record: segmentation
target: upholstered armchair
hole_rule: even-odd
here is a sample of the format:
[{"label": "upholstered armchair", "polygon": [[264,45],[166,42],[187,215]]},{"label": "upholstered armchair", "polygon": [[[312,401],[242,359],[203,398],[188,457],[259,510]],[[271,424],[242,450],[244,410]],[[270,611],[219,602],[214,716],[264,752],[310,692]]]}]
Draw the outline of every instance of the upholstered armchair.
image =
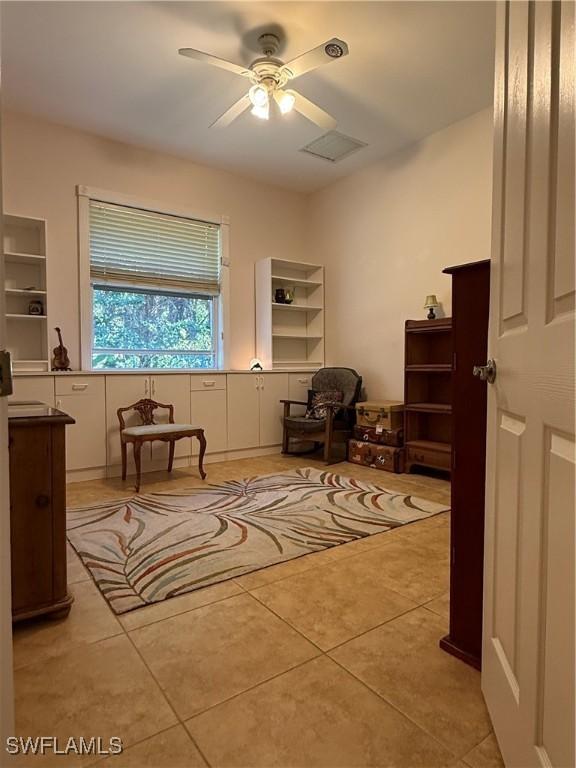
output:
[{"label": "upholstered armchair", "polygon": [[322,443],[324,447],[324,459],[327,464],[334,461],[332,448],[335,443],[345,443],[351,437],[355,420],[355,405],[361,395],[362,377],[352,368],[335,367],[321,369],[314,374],[311,384],[311,393],[338,393],[339,400],[323,402],[320,408],[326,414],[321,418],[314,418],[309,415],[291,416],[291,406],[297,405],[310,407],[310,402],[287,400],[280,401],[284,404],[283,435],[282,453],[291,453],[291,441],[314,442],[315,448]]}]

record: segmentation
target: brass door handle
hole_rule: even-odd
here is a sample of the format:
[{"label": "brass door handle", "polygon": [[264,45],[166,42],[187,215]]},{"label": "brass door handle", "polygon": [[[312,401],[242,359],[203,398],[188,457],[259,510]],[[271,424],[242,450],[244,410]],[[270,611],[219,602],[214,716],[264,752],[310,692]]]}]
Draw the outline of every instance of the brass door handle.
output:
[{"label": "brass door handle", "polygon": [[495,360],[489,359],[485,365],[475,366],[473,368],[473,375],[479,378],[483,381],[487,381],[489,383],[494,383],[496,377],[497,369]]}]

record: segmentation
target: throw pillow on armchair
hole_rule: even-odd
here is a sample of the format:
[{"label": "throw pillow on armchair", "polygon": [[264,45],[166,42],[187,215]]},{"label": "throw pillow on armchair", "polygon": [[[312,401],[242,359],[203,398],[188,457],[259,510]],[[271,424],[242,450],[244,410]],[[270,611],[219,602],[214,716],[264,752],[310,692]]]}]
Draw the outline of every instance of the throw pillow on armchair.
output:
[{"label": "throw pillow on armchair", "polygon": [[[338,403],[343,401],[343,393],[339,391],[320,391],[308,390],[308,404],[305,417],[309,419],[315,419],[319,420],[326,419],[327,415],[327,403]],[[334,415],[338,414],[337,410]]]}]

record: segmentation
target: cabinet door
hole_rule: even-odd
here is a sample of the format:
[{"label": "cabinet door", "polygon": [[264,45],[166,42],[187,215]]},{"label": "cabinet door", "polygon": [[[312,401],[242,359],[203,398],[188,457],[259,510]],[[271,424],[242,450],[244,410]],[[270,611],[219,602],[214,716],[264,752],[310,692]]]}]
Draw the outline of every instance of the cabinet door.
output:
[{"label": "cabinet door", "polygon": [[103,376],[79,377],[74,376],[62,381],[56,381],[56,407],[73,417],[76,423],[66,428],[66,470],[75,470],[106,466],[106,422],[105,399],[105,381]]},{"label": "cabinet door", "polygon": [[14,392],[9,398],[10,401],[39,401],[54,407],[54,376],[34,376],[26,377],[14,376],[13,381],[13,386]]},{"label": "cabinet door", "polygon": [[52,564],[53,560],[54,533],[52,504],[52,452],[51,429],[46,424],[35,427],[11,427],[9,436],[11,538],[12,594],[12,612],[20,612],[50,604],[53,594]]},{"label": "cabinet door", "polygon": [[[210,391],[191,391],[191,423],[204,429],[207,445],[207,453],[221,452],[227,450],[227,421],[226,417],[227,403],[227,395],[226,390],[214,390]],[[199,453],[199,441],[193,438],[192,443],[193,456]]]},{"label": "cabinet door", "polygon": [[281,444],[283,428],[282,424],[283,414],[283,406],[279,400],[288,398],[288,374],[274,373],[268,373],[260,375],[260,446],[269,446]]},{"label": "cabinet door", "polygon": [[[130,375],[120,374],[106,376],[106,426],[107,462],[108,466],[121,464],[121,456],[119,430],[119,423],[117,415],[117,408],[126,407],[142,398],[150,396],[150,385],[149,376],[140,374]],[[135,426],[141,423],[138,413],[131,412],[125,415],[126,426]],[[142,451],[143,460],[150,457],[149,445],[144,445]],[[129,452],[128,459],[130,465],[131,457],[131,452]],[[134,472],[133,466],[128,472]]]},{"label": "cabinet door", "polygon": [[228,434],[228,450],[234,450],[259,447],[259,384],[260,378],[258,374],[246,373],[232,374],[227,376],[227,412]]},{"label": "cabinet door", "polygon": [[[154,400],[166,404],[172,404],[174,408],[174,419],[176,423],[190,424],[190,374],[161,374],[150,376],[150,397]],[[152,461],[168,461],[169,444],[161,442],[152,442]],[[191,438],[183,438],[175,442],[175,457],[191,456]],[[155,412],[155,422],[160,423],[168,423],[169,414],[167,410],[160,409]]]},{"label": "cabinet door", "polygon": [[[289,376],[289,399],[307,402],[308,398],[308,391],[311,387],[312,378],[313,374],[309,373],[291,373]],[[304,415],[306,408],[305,406],[291,406],[291,415]]]}]

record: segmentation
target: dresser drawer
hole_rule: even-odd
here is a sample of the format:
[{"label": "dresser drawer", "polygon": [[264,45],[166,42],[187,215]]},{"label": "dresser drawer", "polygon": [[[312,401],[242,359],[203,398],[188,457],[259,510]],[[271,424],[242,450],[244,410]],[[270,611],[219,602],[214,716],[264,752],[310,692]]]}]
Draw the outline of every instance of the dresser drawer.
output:
[{"label": "dresser drawer", "polygon": [[427,448],[412,446],[408,446],[406,450],[406,461],[408,465],[417,464],[440,469],[447,470],[451,470],[451,455],[450,451],[436,450],[426,447]]},{"label": "dresser drawer", "polygon": [[55,376],[55,390],[56,396],[75,395],[93,395],[95,394],[104,395],[105,385],[104,376],[77,376],[63,377]]},{"label": "dresser drawer", "polygon": [[191,391],[225,390],[226,390],[226,374],[202,375],[198,375],[192,374],[190,377],[190,387]]}]

